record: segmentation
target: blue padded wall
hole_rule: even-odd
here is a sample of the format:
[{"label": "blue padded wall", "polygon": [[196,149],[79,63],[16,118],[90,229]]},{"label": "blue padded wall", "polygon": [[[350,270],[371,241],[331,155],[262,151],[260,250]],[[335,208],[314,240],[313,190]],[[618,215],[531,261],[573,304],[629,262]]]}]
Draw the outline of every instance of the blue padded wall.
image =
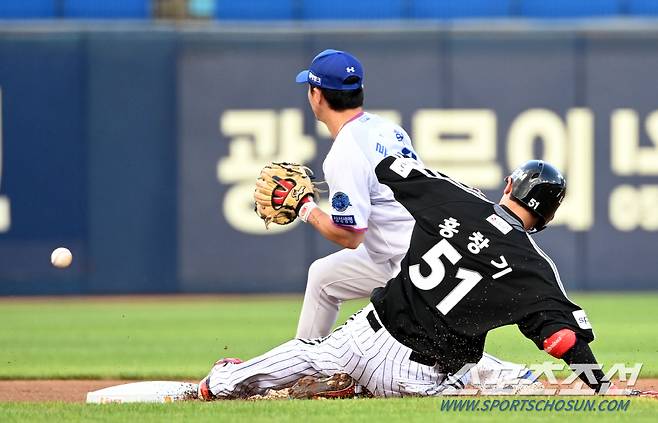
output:
[{"label": "blue padded wall", "polygon": [[68,18],[120,18],[143,19],[150,17],[150,0],[64,0],[63,17]]},{"label": "blue padded wall", "polygon": [[619,0],[521,0],[519,11],[520,15],[524,17],[543,18],[577,18],[595,16],[614,16],[620,13],[621,9],[621,4]]},{"label": "blue padded wall", "polygon": [[304,0],[302,10],[302,18],[316,20],[340,20],[344,19],[357,20],[382,19],[398,19],[403,18],[406,2],[402,0],[390,0],[386,1],[376,0],[364,0],[360,1],[348,0],[335,0],[324,2],[320,2],[316,0]]},{"label": "blue padded wall", "polygon": [[295,14],[295,0],[279,0],[275,1],[269,0],[252,0],[246,1],[224,0],[216,0],[215,11],[216,18],[222,20],[290,20],[294,18]]},{"label": "blue padded wall", "polygon": [[499,0],[495,1],[487,0],[445,0],[441,1],[429,0],[416,0],[412,2],[410,17],[417,19],[441,19],[462,18],[505,17],[509,15],[512,9],[511,0]]},{"label": "blue padded wall", "polygon": [[[323,20],[439,19],[528,17],[549,19],[628,16],[658,16],[658,0],[357,0],[336,0],[325,2],[314,0],[202,0],[196,2],[192,0],[189,4],[192,13],[199,16],[214,15],[217,20],[308,20],[312,21]],[[0,0],[0,19],[51,19],[55,18],[146,19],[152,17],[152,4],[159,0]]]},{"label": "blue padded wall", "polygon": [[658,0],[627,0],[627,10],[630,15],[647,16],[658,16]]},{"label": "blue padded wall", "polygon": [[55,16],[55,0],[0,0],[0,19],[17,18],[15,19],[32,18],[51,18]]}]

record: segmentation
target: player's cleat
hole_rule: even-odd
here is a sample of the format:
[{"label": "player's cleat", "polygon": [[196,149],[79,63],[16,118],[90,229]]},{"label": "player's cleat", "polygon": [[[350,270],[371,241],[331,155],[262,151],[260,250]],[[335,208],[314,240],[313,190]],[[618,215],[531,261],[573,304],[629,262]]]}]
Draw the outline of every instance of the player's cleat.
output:
[{"label": "player's cleat", "polygon": [[[211,401],[217,399],[217,398],[212,392],[209,385],[210,377],[213,371],[211,370],[210,374],[200,381],[198,389],[198,399],[205,401]],[[237,358],[225,358],[218,360],[214,363],[213,368],[220,366],[221,367],[231,364],[241,364],[243,361]]]},{"label": "player's cleat", "polygon": [[198,394],[197,396],[199,400],[206,401],[211,401],[217,398],[215,396],[211,391],[209,386],[209,382],[210,376],[206,376],[205,378],[200,381],[198,389]]},{"label": "player's cleat", "polygon": [[319,378],[311,376],[306,376],[297,381],[289,390],[289,397],[296,399],[340,398],[352,398],[356,396],[357,392],[357,386],[356,382],[352,377],[345,373],[339,373],[332,376]]}]

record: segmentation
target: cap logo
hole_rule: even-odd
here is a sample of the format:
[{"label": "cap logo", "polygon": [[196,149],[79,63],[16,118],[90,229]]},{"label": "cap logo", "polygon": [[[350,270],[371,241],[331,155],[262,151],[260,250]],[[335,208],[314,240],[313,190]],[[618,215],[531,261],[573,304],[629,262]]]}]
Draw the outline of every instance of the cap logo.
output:
[{"label": "cap logo", "polygon": [[352,67],[346,67],[346,71],[349,73],[354,73],[355,71],[355,67],[351,66]]},{"label": "cap logo", "polygon": [[309,71],[308,75],[308,79],[313,82],[319,85],[321,84],[321,78]]}]

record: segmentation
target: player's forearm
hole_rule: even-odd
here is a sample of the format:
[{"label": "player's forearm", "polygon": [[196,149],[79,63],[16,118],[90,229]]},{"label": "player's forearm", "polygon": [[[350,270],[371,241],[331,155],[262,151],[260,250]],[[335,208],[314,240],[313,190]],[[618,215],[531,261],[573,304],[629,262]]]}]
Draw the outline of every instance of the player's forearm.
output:
[{"label": "player's forearm", "polygon": [[[577,340],[573,347],[562,356],[562,359],[571,366],[573,364],[583,364],[594,365],[598,364],[596,359],[588,344],[583,339],[577,339]],[[592,382],[588,379],[587,375],[584,371],[579,374],[579,378],[598,393],[604,393],[610,386],[610,382],[606,379],[602,370],[598,369],[593,369],[592,373],[596,381]]]},{"label": "player's forearm", "polygon": [[310,214],[306,222],[310,224],[325,238],[343,247],[353,249],[357,248],[363,240],[365,234],[344,229],[334,224],[330,216],[324,212],[317,206]]}]

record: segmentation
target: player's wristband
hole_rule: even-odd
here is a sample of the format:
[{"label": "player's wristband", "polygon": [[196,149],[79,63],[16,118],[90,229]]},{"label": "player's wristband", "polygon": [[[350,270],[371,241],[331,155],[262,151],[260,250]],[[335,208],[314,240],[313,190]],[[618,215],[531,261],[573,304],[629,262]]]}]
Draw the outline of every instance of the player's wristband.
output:
[{"label": "player's wristband", "polygon": [[306,223],[311,214],[314,209],[318,207],[316,203],[313,200],[311,196],[304,198],[304,203],[299,207],[298,215],[301,220]]}]

